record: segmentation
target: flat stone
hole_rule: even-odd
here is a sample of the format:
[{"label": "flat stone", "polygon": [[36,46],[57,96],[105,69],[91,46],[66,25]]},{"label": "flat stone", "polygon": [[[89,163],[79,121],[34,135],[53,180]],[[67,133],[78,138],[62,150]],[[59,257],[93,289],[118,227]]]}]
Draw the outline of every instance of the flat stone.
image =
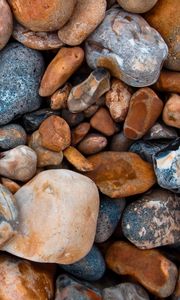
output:
[{"label": "flat stone", "polygon": [[75,148],[71,146],[67,148],[66,148],[63,153],[65,158],[79,171],[85,172],[94,170],[93,169],[93,165]]},{"label": "flat stone", "polygon": [[133,142],[134,141],[129,139],[124,135],[123,131],[122,131],[118,133],[114,135],[113,135],[110,145],[110,149],[111,151],[124,152],[128,151],[128,150]]},{"label": "flat stone", "polygon": [[156,4],[158,0],[117,0],[117,1],[123,9],[129,12],[136,13],[144,13],[150,10]]},{"label": "flat stone", "polygon": [[162,124],[157,122],[150,128],[150,129],[143,138],[145,140],[165,140],[163,139],[169,140],[174,139],[178,137],[178,135],[175,129],[167,126],[163,123]]},{"label": "flat stone", "polygon": [[83,122],[81,123],[71,131],[71,141],[72,145],[76,145],[77,144],[82,140],[84,139],[84,138],[88,133],[90,129],[90,124],[87,122]]},{"label": "flat stone", "polygon": [[163,114],[163,120],[167,125],[175,127],[180,129],[180,95],[176,94],[172,94],[171,96],[166,103],[164,107]]},{"label": "flat stone", "polygon": [[95,154],[102,151],[106,147],[108,142],[106,137],[101,134],[97,133],[90,133],[79,143],[78,147],[79,151],[86,155],[90,155]]},{"label": "flat stone", "polygon": [[116,127],[114,121],[113,121],[109,112],[106,108],[102,107],[98,109],[98,110],[93,116],[90,120],[90,124],[92,127],[93,128],[107,136],[109,136],[113,135],[116,131]]},{"label": "flat stone", "polygon": [[9,6],[6,0],[1,0],[0,5],[0,12],[1,10],[0,18],[0,22],[1,26],[0,31],[0,50],[5,47],[12,33],[13,29],[13,17]]},{"label": "flat stone", "polygon": [[157,82],[155,83],[154,87],[157,89],[161,91],[175,93],[180,93],[180,73],[178,72],[167,71],[163,70],[160,74],[160,76]]},{"label": "flat stone", "polygon": [[1,126],[0,129],[0,149],[4,150],[8,150],[17,146],[26,144],[27,135],[24,129],[21,125],[17,124],[8,124],[10,125]]},{"label": "flat stone", "polygon": [[145,289],[143,289],[140,285],[128,282],[124,283],[122,283],[117,285],[113,287],[105,288],[103,291],[103,300],[126,300],[124,299],[133,300],[148,300],[150,299]]}]

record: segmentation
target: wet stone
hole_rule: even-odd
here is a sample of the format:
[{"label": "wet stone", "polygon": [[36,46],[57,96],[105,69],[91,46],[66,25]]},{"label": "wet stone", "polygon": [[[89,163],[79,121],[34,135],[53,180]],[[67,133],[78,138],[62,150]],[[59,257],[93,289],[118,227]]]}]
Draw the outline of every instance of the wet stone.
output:
[{"label": "wet stone", "polygon": [[143,138],[145,140],[154,140],[165,139],[169,140],[174,139],[178,137],[178,135],[175,129],[167,126],[163,123],[162,124],[157,122],[158,123],[155,123]]},{"label": "wet stone", "polygon": [[127,283],[122,283],[113,287],[105,288],[103,291],[103,300],[126,300],[124,299],[131,300],[148,300],[150,299],[147,292],[146,291],[143,287],[137,284],[126,282]]},{"label": "wet stone", "polygon": [[8,124],[10,125],[2,126],[0,128],[0,149],[4,150],[8,150],[17,146],[26,144],[26,133],[22,126],[21,126],[18,124]]}]

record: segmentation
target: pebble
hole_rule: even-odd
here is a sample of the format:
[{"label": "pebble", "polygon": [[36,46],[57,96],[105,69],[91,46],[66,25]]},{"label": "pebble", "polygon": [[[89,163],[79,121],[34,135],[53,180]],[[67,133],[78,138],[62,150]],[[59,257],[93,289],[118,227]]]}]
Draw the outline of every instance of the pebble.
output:
[{"label": "pebble", "polygon": [[104,67],[108,69],[113,76],[121,80],[131,86],[142,87],[150,85],[156,82],[159,76],[163,61],[166,59],[168,52],[167,46],[157,31],[149,26],[147,22],[139,15],[129,13],[120,9],[117,7],[112,7],[107,13],[105,18],[101,24],[89,37],[86,42],[86,59],[88,64],[91,68]]},{"label": "pebble", "polygon": [[177,195],[166,190],[160,189],[155,189],[145,194],[134,202],[127,206],[123,214],[122,223],[122,228],[124,236],[132,243],[137,247],[141,249],[149,249],[166,245],[169,245],[178,243],[180,234],[180,197]]},{"label": "pebble", "polygon": [[71,46],[75,46],[81,44],[96,28],[103,20],[105,16],[106,6],[107,5],[106,0],[99,0],[98,2],[95,0],[77,0],[77,4],[73,12],[72,16],[66,24],[58,31],[58,35],[60,39],[61,40],[66,44]]},{"label": "pebble", "polygon": [[94,240],[99,207],[99,197],[97,188],[91,180],[80,174],[67,170],[58,170],[49,170],[41,172],[19,190],[15,195],[19,210],[20,221],[19,226],[19,230],[15,237],[7,244],[3,248],[4,251],[8,252],[20,257],[33,261],[51,263],[70,264],[79,260],[87,254],[90,250]]},{"label": "pebble", "polygon": [[9,6],[6,0],[1,0],[0,3],[0,12],[1,10],[0,19],[0,25],[1,23],[0,32],[0,50],[5,47],[5,46],[10,38],[11,35],[13,30],[13,17]]},{"label": "pebble", "polygon": [[156,122],[150,129],[147,133],[143,138],[145,140],[151,141],[152,140],[165,140],[163,139],[169,140],[174,139],[178,137],[178,135],[175,129],[167,126],[163,123],[160,123]]},{"label": "pebble", "polygon": [[26,144],[26,140],[27,138],[26,133],[23,127],[18,124],[7,124],[9,125],[1,126],[0,129],[0,149],[5,150],[9,150],[9,149],[17,147],[17,146]]},{"label": "pebble", "polygon": [[35,175],[37,164],[37,157],[36,152],[29,147],[24,145],[21,146],[21,145],[7,151],[3,152],[0,153],[0,175],[1,175],[10,179],[18,180],[24,182],[28,181],[29,180]]},{"label": "pebble", "polygon": [[93,128],[107,136],[109,136],[113,135],[116,131],[116,127],[114,121],[113,121],[109,112],[106,108],[102,107],[98,109],[98,110],[93,116],[90,120],[90,124],[92,127]]},{"label": "pebble", "polygon": [[160,74],[160,76],[158,80],[155,84],[155,88],[159,90],[159,91],[175,93],[180,93],[180,73],[178,72],[167,71],[163,70]]},{"label": "pebble", "polygon": [[67,272],[68,272],[74,276],[81,279],[90,281],[94,281],[98,280],[103,277],[106,267],[103,256],[96,246],[93,246],[89,253],[83,258],[80,260],[73,264],[65,265],[60,265],[61,268]]},{"label": "pebble", "polygon": [[93,116],[99,108],[99,105],[95,104],[92,105],[85,110],[84,111],[84,116],[87,118],[89,118]]},{"label": "pebble", "polygon": [[63,108],[67,108],[67,100],[70,93],[72,87],[71,86],[69,83],[66,83],[63,87],[56,91],[51,97],[50,102],[50,106],[52,110],[58,110]]},{"label": "pebble", "polygon": [[147,133],[147,132],[154,124],[160,115],[163,108],[163,103],[153,90],[149,88],[141,88],[135,93],[133,95],[130,102],[130,105],[128,113],[124,123],[124,134],[127,138],[135,140],[139,139]]},{"label": "pebble", "polygon": [[110,149],[111,151],[124,152],[128,151],[128,150],[133,142],[133,140],[128,139],[124,134],[124,132],[122,131],[118,133],[114,135],[113,135],[110,145]]},{"label": "pebble", "polygon": [[106,148],[108,142],[106,137],[101,134],[97,133],[89,133],[78,145],[78,147],[79,151],[86,155],[90,155],[95,154],[99,152],[100,152]]},{"label": "pebble", "polygon": [[113,199],[113,202],[109,197],[103,196],[101,197],[99,213],[97,223],[96,233],[95,240],[96,243],[102,243],[109,239],[113,233],[120,219],[125,206],[125,200],[124,198],[118,199]]},{"label": "pebble", "polygon": [[63,109],[62,112],[62,118],[67,122],[70,127],[74,127],[78,125],[82,122],[83,122],[85,117],[83,113],[82,112],[78,113],[73,113],[71,112],[67,109]]},{"label": "pebble", "polygon": [[83,122],[81,123],[71,131],[71,141],[72,145],[77,145],[80,141],[84,139],[84,138],[88,133],[90,129],[90,124],[87,122]]},{"label": "pebble", "polygon": [[91,106],[93,104],[95,104],[97,99],[98,99],[110,89],[110,75],[108,71],[102,68],[98,68],[92,72],[87,79],[78,85],[72,88],[72,89],[68,98],[68,102],[67,102],[70,112],[74,113],[81,112],[85,110]]},{"label": "pebble", "polygon": [[70,145],[71,141],[71,134],[69,126],[66,121],[62,118],[58,116],[51,116],[47,118],[47,119],[43,121],[39,128],[39,131],[41,139],[42,146],[50,150],[54,151],[59,152],[65,149]]},{"label": "pebble", "polygon": [[137,154],[128,152],[112,152],[108,151],[106,152],[102,152],[98,154],[92,156],[87,159],[94,165],[94,170],[85,174],[92,179],[96,184],[102,193],[112,198],[117,198],[126,197],[142,193],[146,191],[153,186],[156,180],[152,166],[148,163],[142,160]]},{"label": "pebble", "polygon": [[139,285],[134,283],[126,282],[127,283],[122,283],[117,285],[113,287],[105,288],[103,291],[103,300],[123,300],[127,299],[128,300],[148,300],[150,299],[145,289],[144,289]]},{"label": "pebble", "polygon": [[40,96],[44,97],[51,96],[58,88],[62,87],[71,76],[79,67],[82,63],[84,58],[84,52],[82,48],[78,47],[68,48],[64,47],[59,50],[55,57],[48,66],[44,74],[40,85],[39,92]]},{"label": "pebble", "polygon": [[176,94],[172,94],[166,103],[164,107],[163,114],[163,119],[164,123],[170,126],[172,126],[180,129],[180,95]]},{"label": "pebble", "polygon": [[180,178],[179,174],[180,170],[180,138],[178,138],[172,142],[166,147],[155,154],[154,159],[154,168],[157,179],[158,184],[162,187],[166,189],[168,189],[174,192],[180,193]]},{"label": "pebble", "polygon": [[158,0],[117,0],[117,1],[123,9],[129,12],[134,13],[144,13],[152,9],[155,4],[156,4]]},{"label": "pebble", "polygon": [[23,0],[8,0],[11,7],[13,13],[17,21],[29,29],[33,31],[54,31],[59,29],[68,21],[71,16],[77,1],[75,0],[67,0],[69,1],[63,0],[43,0],[43,2],[40,0],[31,0],[25,3]]},{"label": "pebble", "polygon": [[143,286],[150,292],[155,295],[161,298],[165,298],[169,296],[173,293],[175,287],[177,276],[177,267],[157,250],[141,250],[130,244],[126,242],[121,241],[117,241],[110,246],[106,254],[106,262],[108,267],[115,272],[120,275],[128,275],[134,279]]},{"label": "pebble", "polygon": [[176,286],[176,288],[173,294],[172,299],[173,300],[180,300],[180,268],[179,270],[179,274]]},{"label": "pebble", "polygon": [[0,125],[6,124],[16,117],[28,112],[38,109],[40,106],[41,100],[38,94],[38,88],[39,84],[44,68],[44,63],[43,58],[41,54],[35,50],[30,49],[18,43],[11,43],[3,49],[0,53],[0,71],[1,75],[0,80]]},{"label": "pebble", "polygon": [[94,170],[93,169],[93,165],[75,148],[71,146],[65,149],[63,153],[65,158],[79,171],[85,172]]},{"label": "pebble", "polygon": [[1,177],[1,181],[3,185],[4,186],[13,194],[17,192],[20,188],[21,187],[20,184],[19,184],[16,182],[10,179],[3,177]]}]

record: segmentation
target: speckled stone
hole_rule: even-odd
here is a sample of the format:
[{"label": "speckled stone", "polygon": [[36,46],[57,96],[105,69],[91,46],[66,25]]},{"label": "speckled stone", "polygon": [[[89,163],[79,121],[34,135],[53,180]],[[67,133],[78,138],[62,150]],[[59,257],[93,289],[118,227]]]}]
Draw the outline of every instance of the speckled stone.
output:
[{"label": "speckled stone", "polygon": [[40,106],[41,100],[38,94],[38,88],[41,77],[44,70],[44,63],[43,58],[41,54],[35,50],[30,49],[18,43],[11,43],[0,52],[0,75],[1,73],[0,82],[0,125],[6,124],[16,117],[23,114],[23,113],[30,112],[39,108]]},{"label": "speckled stone", "polygon": [[174,139],[178,137],[178,135],[175,129],[171,127],[166,126],[165,124],[156,122],[147,133],[143,138],[145,140],[154,140],[165,139],[169,140]]},{"label": "speckled stone", "polygon": [[178,243],[180,234],[180,197],[177,195],[169,191],[161,189],[156,189],[158,190],[153,190],[145,194],[140,198],[134,202],[129,205],[125,210],[123,214],[122,223],[122,229],[125,236],[128,239],[136,246],[141,249],[149,249],[161,246],[174,244]]},{"label": "speckled stone", "polygon": [[80,279],[91,281],[95,281],[101,278],[104,274],[106,268],[105,263],[103,257],[101,253],[96,246],[93,246],[89,253],[82,259],[79,261],[73,264],[67,265],[60,265],[61,268],[66,271]]},{"label": "speckled stone", "polygon": [[88,65],[92,68],[103,67],[109,69],[112,75],[117,78],[132,86],[142,87],[150,85],[156,82],[159,76],[162,63],[166,58],[168,53],[168,49],[164,41],[156,30],[150,27],[146,21],[141,16],[136,14],[132,14],[122,10],[117,7],[112,7],[107,13],[105,18],[98,28],[90,35],[86,42],[86,57]]},{"label": "speckled stone", "polygon": [[174,192],[180,193],[180,175],[179,177],[180,171],[180,138],[177,138],[176,140],[171,143],[165,148],[156,153],[154,157],[154,168],[158,183],[162,188],[168,189]]},{"label": "speckled stone", "polygon": [[103,289],[103,300],[149,300],[149,297],[145,289],[143,289],[140,285],[128,282],[124,283],[122,283],[113,287]]},{"label": "speckled stone", "polygon": [[17,146],[26,144],[26,133],[22,126],[21,126],[18,124],[11,124],[4,126],[0,127],[0,149],[4,150],[8,150]]}]

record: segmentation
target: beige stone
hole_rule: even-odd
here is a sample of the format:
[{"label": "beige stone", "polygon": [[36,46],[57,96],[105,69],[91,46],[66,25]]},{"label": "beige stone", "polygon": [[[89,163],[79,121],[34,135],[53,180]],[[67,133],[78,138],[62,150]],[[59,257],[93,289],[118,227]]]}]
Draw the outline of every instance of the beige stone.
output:
[{"label": "beige stone", "polygon": [[144,13],[148,11],[156,4],[158,0],[117,0],[117,1],[123,9],[129,12],[136,13]]},{"label": "beige stone", "polygon": [[169,98],[164,107],[163,114],[163,120],[167,125],[172,126],[178,128],[180,128],[180,95],[176,94],[171,94],[173,95]]}]

